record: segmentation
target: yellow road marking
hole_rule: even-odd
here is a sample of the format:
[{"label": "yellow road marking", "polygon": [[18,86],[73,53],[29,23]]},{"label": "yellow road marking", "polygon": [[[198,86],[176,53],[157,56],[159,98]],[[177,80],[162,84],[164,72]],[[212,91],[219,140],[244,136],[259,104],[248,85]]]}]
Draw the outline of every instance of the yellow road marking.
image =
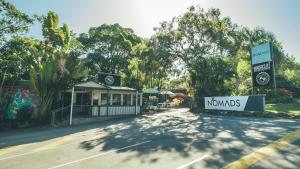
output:
[{"label": "yellow road marking", "polygon": [[[67,142],[71,141],[73,139],[70,137],[64,137],[58,140],[43,146],[39,148],[33,150],[32,152],[42,151],[45,150],[52,149],[58,146]],[[24,144],[15,146],[7,147],[9,148],[0,149],[0,156],[10,153],[14,152],[21,149],[29,146],[30,145],[37,144],[35,143],[31,143],[27,144]]]},{"label": "yellow road marking", "polygon": [[270,144],[264,147],[257,150],[250,154],[245,156],[240,159],[229,164],[223,167],[223,169],[245,169],[258,162],[263,160],[276,153],[276,152],[284,147],[288,146],[291,143],[299,139],[300,139],[300,129],[297,130]]},{"label": "yellow road marking", "polygon": [[33,152],[35,152],[47,150],[56,148],[58,146],[68,142],[72,140],[73,138],[68,136],[66,137],[64,137],[56,141],[52,142],[48,144],[33,150]]},{"label": "yellow road marking", "polygon": [[28,146],[32,144],[23,144],[21,145],[13,146],[1,149],[0,150],[0,156],[13,152],[14,152],[20,149]]}]

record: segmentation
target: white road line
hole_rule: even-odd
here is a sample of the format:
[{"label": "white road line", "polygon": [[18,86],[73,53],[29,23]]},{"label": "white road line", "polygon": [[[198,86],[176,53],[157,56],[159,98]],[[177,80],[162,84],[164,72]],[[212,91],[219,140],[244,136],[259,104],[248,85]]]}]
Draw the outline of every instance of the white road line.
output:
[{"label": "white road line", "polygon": [[13,158],[26,155],[35,153],[37,152],[26,152],[28,153],[19,154],[6,157],[2,158],[0,158],[0,161],[5,160],[12,158]]},{"label": "white road line", "polygon": [[48,168],[49,169],[53,169],[58,168],[72,164],[76,163],[90,159],[105,155],[107,154],[121,150],[122,150],[133,147],[137,146],[151,142],[151,140],[149,141],[147,141],[139,143],[124,147],[119,149],[113,150],[107,152],[94,155],[84,158],[69,162],[63,164]]},{"label": "white road line", "polygon": [[176,168],[177,169],[182,169],[187,167],[199,161],[204,159],[205,158],[209,156],[208,154],[207,154],[203,156],[188,163]]}]

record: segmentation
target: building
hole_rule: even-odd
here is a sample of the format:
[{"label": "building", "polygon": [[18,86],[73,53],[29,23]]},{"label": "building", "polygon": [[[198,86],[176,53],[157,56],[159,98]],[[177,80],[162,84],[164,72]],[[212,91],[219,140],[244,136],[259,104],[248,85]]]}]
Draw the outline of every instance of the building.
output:
[{"label": "building", "polygon": [[81,117],[109,116],[134,115],[141,114],[142,98],[142,93],[140,93],[135,89],[127,87],[113,86],[108,86],[104,85],[91,81],[79,84],[73,86],[72,90],[67,91],[72,92],[71,101],[71,108],[70,125],[72,122],[72,118],[76,116]]}]

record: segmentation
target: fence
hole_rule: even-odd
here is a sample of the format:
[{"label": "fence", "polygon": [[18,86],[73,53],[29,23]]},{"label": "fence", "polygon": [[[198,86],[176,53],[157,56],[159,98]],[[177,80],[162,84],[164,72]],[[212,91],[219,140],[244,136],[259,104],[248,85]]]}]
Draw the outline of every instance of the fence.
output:
[{"label": "fence", "polygon": [[[141,110],[140,106],[117,106],[113,105],[109,106],[102,106],[82,105],[73,105],[73,109],[72,118],[84,118],[103,117],[122,116],[137,115],[141,114]],[[70,117],[70,111],[71,105],[56,109],[51,112],[52,116],[52,126],[56,123],[64,122],[65,121],[69,121]]]}]

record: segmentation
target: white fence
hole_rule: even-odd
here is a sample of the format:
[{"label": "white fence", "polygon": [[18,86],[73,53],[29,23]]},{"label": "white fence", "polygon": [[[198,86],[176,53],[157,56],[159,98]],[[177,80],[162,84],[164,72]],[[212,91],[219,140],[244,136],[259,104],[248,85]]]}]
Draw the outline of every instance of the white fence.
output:
[{"label": "white fence", "polygon": [[141,110],[140,106],[90,106],[74,105],[73,108],[73,112],[74,116],[112,116],[131,115],[139,115]]}]

